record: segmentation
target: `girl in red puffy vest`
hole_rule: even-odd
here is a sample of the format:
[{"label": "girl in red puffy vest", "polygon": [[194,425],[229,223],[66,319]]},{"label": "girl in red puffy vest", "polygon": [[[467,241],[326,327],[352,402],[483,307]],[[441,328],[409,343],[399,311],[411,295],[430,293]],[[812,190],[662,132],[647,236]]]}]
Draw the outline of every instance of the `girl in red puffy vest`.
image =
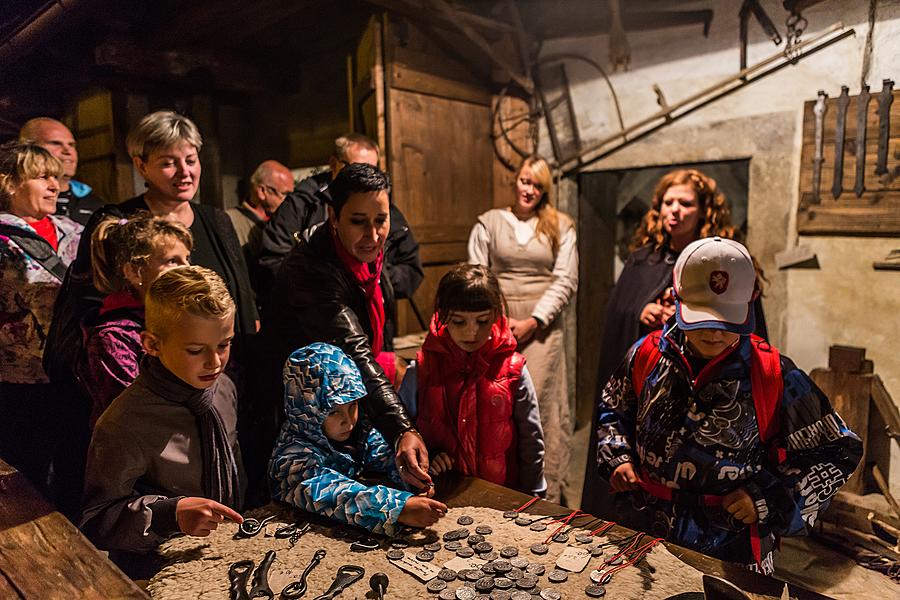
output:
[{"label": "girl in red puffy vest", "polygon": [[507,323],[505,301],[496,278],[488,268],[476,265],[460,264],[447,273],[439,283],[430,330],[416,359],[408,368],[398,393],[433,455],[432,468],[436,474],[453,467],[460,472],[532,494],[541,494],[547,489],[543,474],[544,445],[536,394],[522,355],[516,352],[516,341]]}]

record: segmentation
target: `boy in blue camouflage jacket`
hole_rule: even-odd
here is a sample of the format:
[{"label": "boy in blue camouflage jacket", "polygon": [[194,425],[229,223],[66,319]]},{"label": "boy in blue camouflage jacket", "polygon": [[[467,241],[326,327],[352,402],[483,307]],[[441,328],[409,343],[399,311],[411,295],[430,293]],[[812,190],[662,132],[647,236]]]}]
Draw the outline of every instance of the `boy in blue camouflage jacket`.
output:
[{"label": "boy in blue camouflage jacket", "polygon": [[435,500],[383,485],[364,485],[356,480],[364,471],[382,473],[400,489],[403,485],[395,464],[394,453],[381,434],[358,418],[358,400],[367,394],[357,367],[341,349],[324,343],[315,343],[292,352],[284,368],[286,418],[275,446],[269,470],[274,497],[307,511],[323,515],[341,522],[362,527],[376,533],[395,535],[399,523],[416,527],[429,527],[447,512],[447,507]]},{"label": "boy in blue camouflage jacket", "polygon": [[768,574],[774,571],[773,553],[778,536],[804,534],[860,462],[862,443],[831,407],[827,398],[793,362],[762,340],[751,336],[754,327],[752,303],[758,293],[752,259],[744,246],[727,239],[707,238],[695,241],[682,251],[673,271],[677,313],[662,331],[635,342],[602,393],[596,425],[599,439],[596,461],[600,472],[616,494],[617,521],[703,553]]}]

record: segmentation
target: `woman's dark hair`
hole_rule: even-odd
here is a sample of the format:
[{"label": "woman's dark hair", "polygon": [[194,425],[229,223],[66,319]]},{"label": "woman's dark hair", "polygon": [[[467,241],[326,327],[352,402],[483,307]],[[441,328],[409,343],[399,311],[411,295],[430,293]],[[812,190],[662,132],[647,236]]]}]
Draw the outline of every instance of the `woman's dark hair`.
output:
[{"label": "woman's dark hair", "polygon": [[498,316],[507,313],[507,305],[496,276],[485,266],[460,263],[443,276],[439,283],[435,299],[435,305],[434,309],[441,323],[446,323],[451,311],[472,312],[480,312],[486,310],[493,310]]},{"label": "woman's dark hair", "polygon": [[331,205],[338,219],[343,207],[352,194],[361,193],[377,192],[382,190],[390,192],[390,181],[389,176],[376,166],[363,163],[353,163],[340,170],[337,176],[329,185],[329,189],[331,196]]}]

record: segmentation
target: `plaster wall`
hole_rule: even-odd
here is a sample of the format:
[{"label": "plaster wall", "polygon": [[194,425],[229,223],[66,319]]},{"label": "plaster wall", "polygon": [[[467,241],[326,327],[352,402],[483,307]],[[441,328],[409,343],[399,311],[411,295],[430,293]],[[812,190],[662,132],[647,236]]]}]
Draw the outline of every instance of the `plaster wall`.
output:
[{"label": "plaster wall", "polygon": [[[900,239],[829,236],[798,236],[796,229],[803,101],[814,99],[819,88],[836,97],[842,85],[849,85],[851,94],[859,93],[868,20],[869,1],[828,0],[803,13],[810,23],[802,38],[807,40],[839,20],[856,31],[854,35],[723,98],[589,166],[587,170],[603,170],[750,157],[748,246],[761,261],[769,281],[764,304],[772,340],[804,370],[827,366],[828,347],[836,343],[864,347],[895,401],[900,405],[900,364],[894,342],[900,332],[900,272],[873,270],[872,265],[900,245]],[[701,25],[627,34],[632,57],[628,72],[608,74],[618,96],[626,126],[659,110],[651,86],[658,83],[670,105],[738,71],[738,2],[715,0],[680,4],[678,10],[712,8],[715,12],[708,39],[703,37]],[[618,130],[618,122],[606,84],[592,68],[570,60],[567,66],[579,130],[587,145]],[[866,79],[876,94],[883,78],[898,79],[900,59],[900,0],[877,1],[872,58]],[[607,35],[545,42],[543,54],[570,52],[585,55],[605,66],[609,64]],[[774,263],[775,254],[798,243],[809,246],[817,253],[820,269],[778,271]],[[747,63],[751,65],[779,51],[752,19]],[[760,0],[783,36],[786,14],[779,0]],[[900,490],[900,456],[895,454],[892,464],[892,487]],[[542,152],[551,154],[544,131]]]}]

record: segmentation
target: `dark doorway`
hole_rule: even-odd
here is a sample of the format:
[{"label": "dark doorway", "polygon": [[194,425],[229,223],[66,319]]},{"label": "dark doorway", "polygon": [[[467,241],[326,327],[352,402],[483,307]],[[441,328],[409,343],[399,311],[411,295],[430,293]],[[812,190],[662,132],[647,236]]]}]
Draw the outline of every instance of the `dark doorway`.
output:
[{"label": "dark doorway", "polygon": [[608,298],[628,254],[628,247],[635,229],[650,206],[656,184],[663,175],[675,169],[694,168],[715,179],[721,192],[725,194],[734,224],[741,232],[741,238],[746,240],[749,159],[719,162],[687,163],[641,168],[582,173],[579,177],[579,217],[578,230],[580,265],[578,297],[577,408],[576,427],[589,423],[593,408],[602,331]]}]

